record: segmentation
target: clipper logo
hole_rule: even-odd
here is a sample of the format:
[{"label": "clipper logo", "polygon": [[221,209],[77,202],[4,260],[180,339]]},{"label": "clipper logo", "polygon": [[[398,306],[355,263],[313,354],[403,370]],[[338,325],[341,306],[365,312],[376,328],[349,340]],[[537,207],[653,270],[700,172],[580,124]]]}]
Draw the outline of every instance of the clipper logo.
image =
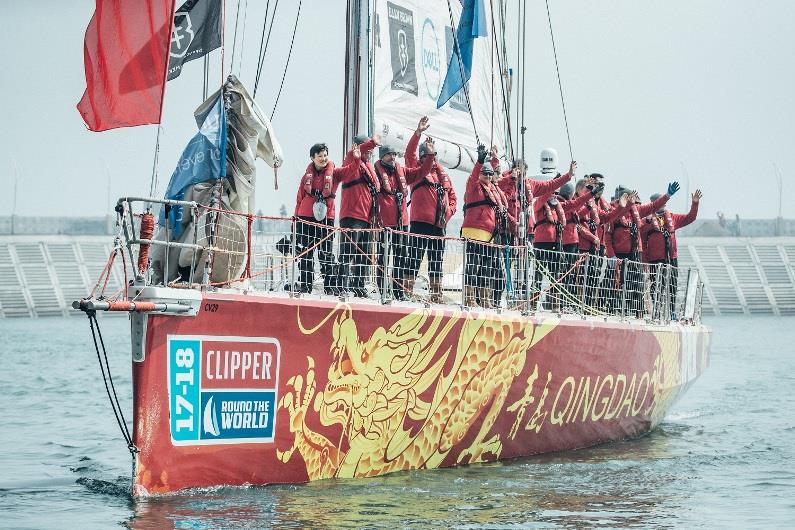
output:
[{"label": "clipper logo", "polygon": [[189,13],[177,13],[175,17],[175,24],[172,32],[170,54],[171,57],[179,58],[184,57],[194,39],[195,35]]},{"label": "clipper logo", "polygon": [[390,52],[393,77],[391,85],[391,90],[402,90],[417,95],[418,91],[415,64],[416,46],[414,36],[414,23],[413,12],[387,1],[387,10],[389,25]]},{"label": "clipper logo", "polygon": [[275,338],[257,337],[168,336],[168,376],[170,431],[173,444],[180,445],[235,443],[271,443],[274,437],[280,354],[280,342]]}]

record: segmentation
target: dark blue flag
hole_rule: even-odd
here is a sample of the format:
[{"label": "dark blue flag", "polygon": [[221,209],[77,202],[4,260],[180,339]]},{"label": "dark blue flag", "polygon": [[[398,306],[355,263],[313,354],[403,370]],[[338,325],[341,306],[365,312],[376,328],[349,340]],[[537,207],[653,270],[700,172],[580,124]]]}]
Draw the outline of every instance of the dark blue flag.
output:
[{"label": "dark blue flag", "polygon": [[221,0],[187,0],[175,13],[171,39],[170,55],[167,76],[168,81],[174,79],[180,75],[183,64],[202,57],[222,45],[222,25]]},{"label": "dark blue flag", "polygon": [[479,37],[488,35],[486,24],[485,6],[482,0],[463,0],[463,9],[456,33],[456,37],[443,86],[437,101],[437,108],[441,108],[444,104],[458,92],[471,77],[474,40]]}]

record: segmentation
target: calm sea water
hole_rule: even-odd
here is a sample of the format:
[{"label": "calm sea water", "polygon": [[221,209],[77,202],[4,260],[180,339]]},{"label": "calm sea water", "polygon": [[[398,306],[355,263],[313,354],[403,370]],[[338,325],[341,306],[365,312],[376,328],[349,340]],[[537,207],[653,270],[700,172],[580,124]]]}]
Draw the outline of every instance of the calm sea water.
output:
[{"label": "calm sea water", "polygon": [[[711,367],[656,431],[641,439],[584,450],[506,462],[445,470],[402,473],[369,480],[332,480],[298,486],[213,489],[134,503],[129,496],[130,459],[107,402],[85,317],[0,321],[0,412],[0,528],[165,529],[304,527],[445,528],[750,528],[794,527],[795,515],[795,318],[722,318],[709,321],[715,332]],[[127,319],[123,318],[105,318],[101,322],[124,407],[131,407]]]}]

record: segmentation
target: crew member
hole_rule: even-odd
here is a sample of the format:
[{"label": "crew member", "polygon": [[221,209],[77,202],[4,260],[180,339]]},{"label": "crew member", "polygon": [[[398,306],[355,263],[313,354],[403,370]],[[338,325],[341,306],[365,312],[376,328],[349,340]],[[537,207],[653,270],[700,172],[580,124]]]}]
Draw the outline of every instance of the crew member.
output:
[{"label": "crew member", "polygon": [[[404,285],[407,295],[411,295],[418,270],[427,251],[428,261],[430,300],[433,303],[442,303],[441,285],[442,275],[442,266],[445,244],[444,238],[448,221],[456,211],[457,198],[450,178],[443,167],[436,159],[436,153],[433,142],[429,139],[420,145],[419,144],[423,132],[429,128],[429,118],[423,117],[408,143],[405,156],[406,168],[418,168],[428,156],[433,159],[430,171],[417,173],[415,177],[407,177],[411,195],[410,231],[413,235],[404,280]],[[419,159],[417,154],[419,146]]]},{"label": "crew member", "polygon": [[[674,214],[664,207],[658,210],[655,214],[647,216],[643,221],[640,232],[644,247],[644,260],[648,263],[654,265],[652,269],[652,293],[657,292],[657,283],[662,264],[671,265],[669,288],[669,307],[672,319],[676,319],[675,306],[678,283],[678,251],[675,233],[679,229],[692,223],[697,217],[699,203],[702,196],[701,190],[697,190],[692,196],[691,208],[687,214]],[[649,199],[653,202],[659,198],[659,194],[654,194]],[[663,293],[659,293],[658,295],[662,299]]]},{"label": "crew member", "polygon": [[576,283],[577,274],[570,270],[578,260],[580,235],[580,222],[579,211],[588,201],[593,199],[594,194],[601,193],[603,185],[591,185],[590,189],[586,188],[574,198],[574,186],[567,182],[558,192],[558,198],[565,217],[561,239],[561,246],[564,254],[560,257],[561,275],[565,273],[564,284],[571,294]]},{"label": "crew member", "polygon": [[[339,284],[343,288],[348,280],[348,289],[355,297],[367,297],[365,286],[366,267],[371,263],[370,246],[372,230],[379,218],[377,196],[380,190],[380,184],[370,159],[372,151],[378,144],[378,137],[369,138],[364,135],[357,135],[353,140],[353,146],[346,155],[345,165],[354,164],[356,169],[347,173],[342,179],[342,196],[340,210],[341,243],[338,259],[339,268],[338,272]],[[353,270],[349,267],[353,261]]]},{"label": "crew member", "polygon": [[[642,290],[643,286],[642,271],[640,265],[643,247],[639,232],[641,225],[641,219],[662,208],[667,202],[680,188],[678,182],[673,182],[668,185],[667,194],[661,196],[654,201],[643,204],[638,204],[637,195],[633,194],[633,200],[626,210],[625,214],[615,220],[611,224],[611,234],[612,246],[616,257],[621,260],[620,279],[621,284],[626,292],[626,299],[630,309],[639,318],[643,318],[643,294]],[[615,195],[625,192],[626,188],[619,186]]]},{"label": "crew member", "polygon": [[332,250],[333,237],[331,233],[333,229],[335,216],[335,193],[337,186],[342,179],[356,169],[356,163],[338,168],[329,159],[326,143],[316,143],[310,149],[310,162],[305,171],[298,189],[294,214],[297,219],[297,246],[307,250],[299,260],[299,290],[304,293],[311,293],[314,279],[314,248],[318,247],[318,256],[324,281],[324,290],[326,294],[333,294],[335,290],[334,258]]},{"label": "crew member", "polygon": [[491,166],[485,164],[486,154],[485,146],[478,146],[478,159],[467,181],[464,203],[464,219],[462,227],[462,235],[465,239],[466,266],[464,273],[464,306],[473,307],[477,301],[482,307],[489,308],[493,307],[494,298],[494,286],[497,275],[496,271],[501,268],[499,248],[499,233],[507,234],[508,214],[506,199],[493,180],[494,171]]},{"label": "crew member", "polygon": [[[404,233],[409,224],[407,178],[414,179],[429,172],[434,159],[426,156],[421,166],[407,169],[396,160],[397,151],[390,146],[382,145],[379,149],[379,159],[374,166],[381,188],[378,198],[381,226],[392,230],[390,250],[393,255],[391,290],[395,299],[406,300],[404,283],[408,248],[408,236]],[[377,276],[379,291],[383,292],[383,283],[386,276],[386,231],[382,231],[379,235],[378,269]]]}]

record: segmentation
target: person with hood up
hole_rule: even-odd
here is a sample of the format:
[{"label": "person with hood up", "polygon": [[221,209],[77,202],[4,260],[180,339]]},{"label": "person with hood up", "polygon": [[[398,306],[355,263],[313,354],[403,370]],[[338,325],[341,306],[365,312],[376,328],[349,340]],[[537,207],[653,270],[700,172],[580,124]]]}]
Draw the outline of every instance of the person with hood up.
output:
[{"label": "person with hood up", "polygon": [[409,224],[408,201],[408,179],[414,180],[419,175],[429,173],[434,162],[434,157],[426,157],[420,167],[406,168],[396,160],[397,151],[390,146],[382,145],[379,149],[379,160],[373,165],[381,187],[378,198],[381,226],[392,230],[390,248],[386,250],[387,233],[383,230],[379,236],[379,244],[377,278],[379,290],[383,292],[386,269],[386,255],[389,250],[393,254],[392,282],[391,291],[396,300],[406,300],[404,279],[406,272],[408,245],[408,236],[404,233]]},{"label": "person with hood up", "polygon": [[[339,215],[340,219],[341,239],[338,260],[338,283],[342,295],[346,290],[353,293],[357,297],[368,297],[365,287],[365,279],[367,268],[372,262],[370,245],[373,229],[379,220],[378,205],[378,194],[380,190],[380,183],[370,159],[372,151],[379,144],[377,135],[372,138],[360,134],[354,137],[352,147],[345,157],[344,165],[354,164],[355,170],[350,171],[341,179],[342,195]],[[345,284],[348,280],[347,290]]]},{"label": "person with hood up", "polygon": [[[701,190],[697,189],[693,195],[690,209],[687,214],[674,214],[664,207],[660,209],[655,213],[644,218],[640,232],[644,247],[644,262],[657,266],[652,267],[652,293],[656,292],[657,282],[662,263],[672,266],[669,284],[669,301],[671,316],[675,318],[674,312],[678,285],[678,252],[675,231],[692,223],[697,217],[700,200],[702,196]],[[659,198],[659,194],[654,194],[649,198],[653,202]],[[657,295],[662,298],[663,293]]]},{"label": "person with hood up", "polygon": [[318,256],[324,281],[324,290],[326,294],[334,294],[334,285],[336,278],[334,271],[334,257],[332,249],[333,238],[330,233],[334,226],[336,189],[340,181],[356,169],[357,163],[352,163],[337,169],[328,156],[328,148],[325,143],[316,143],[310,149],[310,162],[305,171],[299,186],[296,199],[295,215],[297,224],[296,245],[300,248],[307,249],[305,254],[299,259],[299,291],[305,293],[311,293],[314,279],[314,248],[318,246]]},{"label": "person with hood up", "polygon": [[413,235],[403,284],[407,295],[411,296],[420,265],[427,252],[428,262],[430,302],[435,303],[442,303],[442,267],[447,223],[456,211],[457,197],[450,178],[445,170],[437,160],[434,145],[430,138],[420,145],[421,136],[430,126],[428,117],[423,117],[419,122],[416,130],[408,142],[405,155],[406,168],[416,168],[421,166],[428,156],[432,158],[431,170],[424,172],[419,172],[413,177],[407,177],[407,182],[410,187],[411,211],[410,231]]}]

